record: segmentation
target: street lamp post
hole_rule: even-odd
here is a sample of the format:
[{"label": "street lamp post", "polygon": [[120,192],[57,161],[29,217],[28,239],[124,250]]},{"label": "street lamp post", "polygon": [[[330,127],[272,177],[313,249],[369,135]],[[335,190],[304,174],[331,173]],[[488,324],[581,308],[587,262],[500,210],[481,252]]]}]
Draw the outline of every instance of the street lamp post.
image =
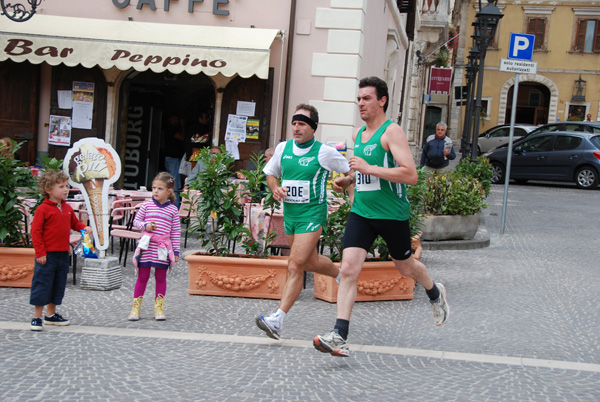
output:
[{"label": "street lamp post", "polygon": [[480,115],[482,107],[482,102],[481,102],[485,60],[486,52],[489,45],[494,38],[498,23],[503,16],[496,4],[494,4],[498,1],[488,0],[488,4],[482,9],[480,0],[480,11],[477,13],[475,22],[472,24],[475,28],[475,33],[474,37],[479,51],[479,71],[477,81],[477,92],[474,110],[473,132],[471,150],[471,161],[476,163],[477,159],[478,148],[477,144],[479,132]]},{"label": "street lamp post", "polygon": [[36,12],[37,7],[40,6],[43,0],[0,0],[1,15],[4,15],[11,20],[17,22],[24,22],[28,20],[33,17]]},{"label": "street lamp post", "polygon": [[472,127],[473,115],[474,85],[478,70],[479,51],[476,45],[469,51],[468,62],[466,66],[467,92],[465,114],[465,122],[463,128],[463,133],[461,139],[461,153],[463,159],[468,157],[471,152],[471,140],[470,135]]}]

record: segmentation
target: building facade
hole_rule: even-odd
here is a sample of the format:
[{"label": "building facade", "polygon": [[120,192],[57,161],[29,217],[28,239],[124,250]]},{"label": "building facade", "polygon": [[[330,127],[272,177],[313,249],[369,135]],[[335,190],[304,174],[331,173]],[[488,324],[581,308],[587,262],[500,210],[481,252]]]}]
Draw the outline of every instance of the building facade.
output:
[{"label": "building facade", "polygon": [[[203,111],[210,115],[211,145],[224,144],[229,115],[243,114],[252,122],[253,134],[240,144],[236,168],[243,168],[253,150],[258,152],[289,138],[291,116],[297,104],[307,102],[317,107],[321,116],[316,138],[324,142],[342,142],[351,147],[352,132],[361,125],[356,99],[358,81],[365,76],[375,75],[385,79],[390,89],[389,117],[396,121],[401,109],[409,42],[406,32],[407,13],[401,13],[397,2],[390,0],[270,0],[250,3],[238,0],[187,1],[153,0],[90,0],[83,2],[45,1],[30,21],[17,23],[0,16],[0,97],[4,106],[0,112],[0,129],[4,135],[25,142],[19,157],[33,165],[39,152],[62,159],[71,144],[84,137],[99,137],[110,143],[122,156],[123,174],[120,186],[127,189],[147,185],[162,165],[162,128],[168,115],[175,113],[189,126]],[[53,124],[50,116],[72,118],[71,136],[59,145],[49,140]],[[67,98],[74,92],[87,89],[92,94],[76,104]]]},{"label": "building facade", "polygon": [[[516,123],[535,125],[568,120],[585,120],[589,113],[593,122],[600,117],[599,103],[600,85],[600,3],[596,1],[499,1],[497,5],[504,16],[500,21],[493,43],[488,49],[485,63],[480,132],[499,124],[510,123],[515,74],[499,71],[500,60],[507,57],[511,33],[527,33],[535,36],[533,59],[537,64],[537,74],[520,74],[516,115]],[[472,46],[473,24],[479,8],[478,1],[463,5],[461,30],[466,29],[466,36],[461,39],[460,63],[463,67],[467,61],[466,57]],[[460,76],[458,67],[454,85],[464,85],[464,70]],[[460,110],[454,105],[452,125],[457,127]]]}]

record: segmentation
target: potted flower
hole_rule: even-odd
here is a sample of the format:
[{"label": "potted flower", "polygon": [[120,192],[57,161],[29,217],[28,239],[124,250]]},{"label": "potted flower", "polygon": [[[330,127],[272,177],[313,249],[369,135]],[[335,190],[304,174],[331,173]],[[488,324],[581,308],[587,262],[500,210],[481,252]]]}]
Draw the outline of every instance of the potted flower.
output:
[{"label": "potted flower", "polygon": [[[206,251],[193,253],[185,258],[189,265],[189,294],[215,295],[280,299],[287,274],[287,261],[282,258],[269,258],[269,246],[275,236],[268,226],[265,234],[258,239],[253,239],[249,226],[250,222],[244,222],[244,201],[257,202],[265,194],[266,178],[262,171],[265,164],[263,155],[253,157],[253,162],[257,169],[252,171],[242,171],[246,178],[242,185],[231,178],[236,174],[232,171],[234,159],[222,146],[222,152],[212,155],[207,147],[200,152],[200,162],[206,167],[190,185],[190,189],[199,191],[201,195],[196,205],[196,216],[189,225],[190,232],[199,236]],[[268,191],[263,206],[271,210],[271,216],[277,205]],[[235,254],[236,245],[241,245],[246,254]],[[189,194],[183,193],[181,197],[185,200],[189,198]]]},{"label": "potted flower", "polygon": [[[401,275],[390,258],[384,241],[379,236],[375,241],[369,253],[372,257],[368,257],[358,278],[356,301],[397,300],[413,299],[415,283],[413,279]],[[337,209],[328,216],[327,230],[322,239],[323,247],[329,251],[330,258],[336,262],[341,261],[344,231],[351,207],[347,196],[343,195],[343,202],[333,201]],[[413,243],[413,258],[420,259],[422,249],[418,241],[420,234],[421,221],[423,217],[422,208],[424,201],[422,197],[426,180],[426,173],[424,168],[419,168],[417,185],[407,187],[407,197],[411,205],[409,221]],[[326,276],[315,273],[314,292],[314,297],[330,302],[336,302],[338,286],[334,279]]]},{"label": "potted flower", "polygon": [[[0,159],[0,286],[21,287],[30,287],[33,273],[35,254],[31,244],[28,228],[30,222],[26,222],[30,217],[27,211],[29,207],[25,201],[25,197],[31,195],[35,190],[36,181],[31,172],[24,164],[14,159],[11,154],[5,154],[5,145],[0,145],[2,157]],[[20,149],[20,144],[16,144],[14,151]]]},{"label": "potted flower", "polygon": [[482,156],[478,158],[477,163],[472,163],[467,159],[461,160],[454,170],[445,174],[433,173],[427,177],[425,190],[423,194],[423,209],[424,215],[421,240],[430,241],[472,239],[477,231],[479,220],[478,213],[488,206],[485,201],[489,194],[492,174],[492,167],[488,159]]}]

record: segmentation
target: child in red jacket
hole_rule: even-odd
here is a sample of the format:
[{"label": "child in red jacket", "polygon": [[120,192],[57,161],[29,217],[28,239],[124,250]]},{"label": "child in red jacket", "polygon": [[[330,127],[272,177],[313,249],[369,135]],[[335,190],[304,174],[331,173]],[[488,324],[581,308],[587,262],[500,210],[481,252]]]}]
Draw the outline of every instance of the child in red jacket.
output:
[{"label": "child in red jacket", "polygon": [[[64,200],[68,195],[69,191],[68,176],[62,171],[47,171],[38,179],[38,189],[45,198],[44,202],[36,209],[32,224],[31,235],[36,257],[30,297],[30,304],[35,306],[30,328],[34,331],[43,331],[43,321],[49,325],[69,325],[69,321],[56,312],[56,306],[61,304],[65,292],[69,263],[70,233],[71,229],[78,231],[85,229],[88,234],[92,232],[91,228],[81,223],[77,218],[73,210]],[[46,315],[42,321],[43,308],[46,304]]]}]

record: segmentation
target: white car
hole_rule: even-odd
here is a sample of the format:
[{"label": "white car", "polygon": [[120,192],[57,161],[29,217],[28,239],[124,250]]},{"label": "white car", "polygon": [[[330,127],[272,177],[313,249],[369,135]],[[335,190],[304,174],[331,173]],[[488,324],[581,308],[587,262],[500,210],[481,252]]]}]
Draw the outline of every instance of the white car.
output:
[{"label": "white car", "polygon": [[[508,143],[509,139],[510,125],[505,124],[503,125],[496,126],[480,134],[478,138],[478,154],[480,155],[487,152],[492,149]],[[514,127],[513,141],[515,141],[526,135],[537,127],[533,125],[517,124]]]}]

